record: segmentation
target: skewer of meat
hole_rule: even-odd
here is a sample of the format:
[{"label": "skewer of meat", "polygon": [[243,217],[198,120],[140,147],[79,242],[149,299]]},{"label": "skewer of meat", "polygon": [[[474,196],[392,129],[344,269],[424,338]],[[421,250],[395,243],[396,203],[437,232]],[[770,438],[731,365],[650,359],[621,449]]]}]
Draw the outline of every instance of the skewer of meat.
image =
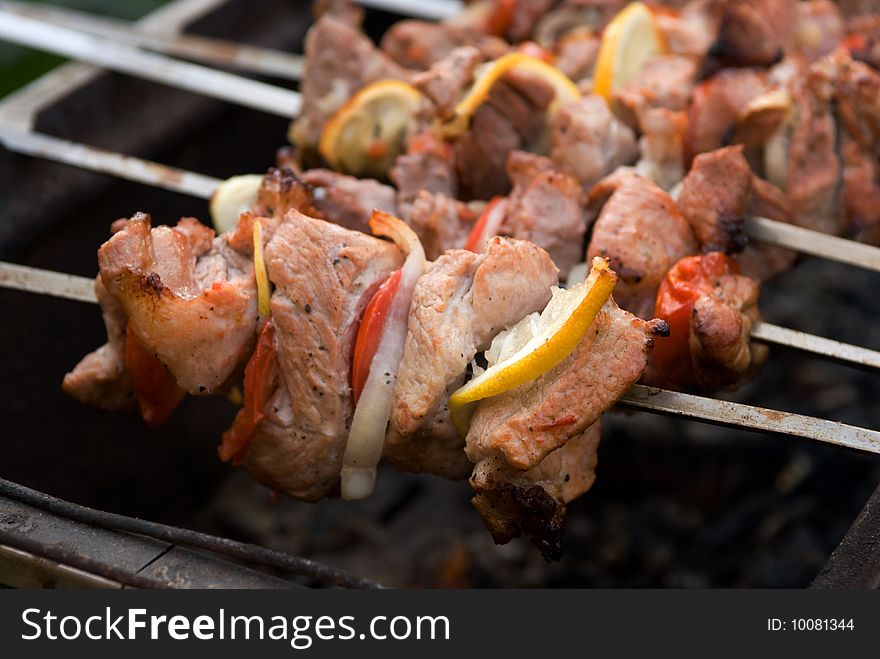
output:
[{"label": "skewer of meat", "polygon": [[[798,242],[799,247],[803,247],[808,242],[803,237],[798,234],[794,234],[791,230],[785,231],[781,226],[777,232],[776,227],[770,223],[759,220],[752,220],[747,223],[747,227],[750,232],[760,236],[765,239],[770,239],[785,242]],[[24,146],[21,136],[7,136],[6,141],[13,148],[33,148],[33,146]],[[824,255],[828,255],[828,250],[822,250]],[[866,259],[861,259],[862,263]]]}]

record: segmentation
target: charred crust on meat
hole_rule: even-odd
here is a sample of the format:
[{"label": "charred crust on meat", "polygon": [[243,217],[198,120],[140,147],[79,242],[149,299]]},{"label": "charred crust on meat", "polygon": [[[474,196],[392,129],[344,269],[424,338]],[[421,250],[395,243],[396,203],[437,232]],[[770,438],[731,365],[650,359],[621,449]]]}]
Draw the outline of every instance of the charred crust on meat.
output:
[{"label": "charred crust on meat", "polygon": [[157,295],[161,295],[165,287],[161,280],[160,274],[153,272],[144,277],[143,280],[144,286],[149,289]]},{"label": "charred crust on meat", "polygon": [[472,503],[482,515],[487,528],[497,544],[505,544],[514,538],[524,535],[534,543],[548,562],[560,560],[563,554],[561,542],[566,509],[565,504],[552,496],[538,484],[522,488],[507,482],[493,482],[484,490],[480,492],[472,499]]},{"label": "charred crust on meat", "polygon": [[662,319],[654,319],[647,321],[647,323],[650,333],[654,336],[667,337],[670,335],[670,328],[668,322]]}]

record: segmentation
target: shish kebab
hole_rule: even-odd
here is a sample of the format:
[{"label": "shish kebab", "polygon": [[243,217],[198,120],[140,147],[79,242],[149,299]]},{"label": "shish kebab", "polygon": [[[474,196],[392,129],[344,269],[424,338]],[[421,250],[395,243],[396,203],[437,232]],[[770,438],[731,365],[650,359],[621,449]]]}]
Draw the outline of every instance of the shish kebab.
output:
[{"label": "shish kebab", "polygon": [[[110,27],[76,12],[54,8],[32,8],[14,3],[0,3],[0,36],[10,41],[72,57],[100,66],[291,118],[297,117],[302,97],[297,93],[170,58],[143,52],[116,39],[137,36],[136,30],[126,30],[117,25]],[[755,240],[871,269],[880,269],[880,251],[843,239],[764,217],[749,215],[744,218],[744,232]],[[138,175],[137,158],[121,163],[110,154],[86,145],[78,145],[51,136],[0,126],[0,140],[10,150],[94,168],[143,181],[144,174]],[[263,65],[263,52],[250,56],[246,47],[240,65],[274,76],[286,53],[277,53],[275,58],[265,57],[269,64]],[[183,53],[210,59],[218,48],[196,42],[184,48]],[[419,14],[428,18],[448,17],[450,13],[441,1],[437,7]],[[63,21],[71,17],[85,32],[81,32],[50,21]],[[301,74],[301,60],[293,59],[291,78],[298,79]],[[188,192],[164,179],[165,187]],[[237,55],[233,61],[225,60],[226,65],[240,63]],[[147,47],[156,42],[147,39],[140,44]],[[172,48],[176,41],[171,39],[165,49]],[[381,6],[383,2],[376,2],[369,6]]]},{"label": "shish kebab", "polygon": [[[521,527],[523,524],[522,520],[512,522],[508,515],[503,508],[511,506],[511,501],[509,501],[504,493],[510,491],[503,488],[499,489],[493,486],[496,481],[492,479],[498,479],[499,474],[506,475],[503,468],[499,472],[498,465],[491,465],[487,466],[483,463],[483,470],[478,472],[476,470],[471,481],[478,484],[482,487],[480,498],[478,496],[478,500],[482,501],[482,508],[479,504],[478,506],[492,528],[493,519],[495,526],[493,529],[493,533],[497,536],[502,535],[518,530],[515,528],[511,531],[508,527],[509,524],[513,523],[515,527],[518,525]],[[599,265],[594,265],[594,274],[598,279],[601,275],[596,273],[603,270],[600,260]],[[579,441],[589,446],[594,440],[594,438],[586,437]],[[192,230],[194,228],[181,224],[179,227],[184,230],[184,232]],[[142,219],[136,221],[136,226],[140,226],[142,231],[144,223]],[[513,340],[509,334],[505,339],[506,343]],[[499,348],[501,355],[505,354],[503,346]],[[121,229],[119,234],[123,234],[129,229]],[[261,225],[258,220],[254,226],[257,228]],[[500,244],[496,241],[492,241],[494,246],[498,246]],[[577,285],[571,290],[578,290]],[[506,485],[510,485],[510,482],[505,481]],[[495,459],[490,456],[487,460]],[[561,458],[558,454],[554,457]],[[256,248],[257,242],[255,242],[255,252]],[[604,269],[607,271],[607,264]],[[518,491],[515,486],[514,491]],[[527,534],[529,532],[527,528],[526,530]],[[133,226],[131,230],[135,230]],[[497,360],[500,356],[496,356]],[[488,372],[491,372],[491,367]],[[504,359],[500,362],[503,363]],[[476,378],[475,381],[480,379]],[[519,330],[520,332],[525,330]],[[521,468],[521,463],[519,463]]]}]

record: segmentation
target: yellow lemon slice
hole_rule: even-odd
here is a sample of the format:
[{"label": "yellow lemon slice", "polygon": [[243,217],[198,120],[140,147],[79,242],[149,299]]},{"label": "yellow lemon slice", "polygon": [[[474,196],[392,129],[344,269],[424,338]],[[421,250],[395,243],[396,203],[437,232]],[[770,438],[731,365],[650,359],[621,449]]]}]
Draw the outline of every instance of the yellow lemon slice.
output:
[{"label": "yellow lemon slice", "polygon": [[450,139],[458,136],[468,129],[472,115],[487,99],[494,84],[512,69],[536,75],[552,86],[555,91],[555,98],[548,110],[548,116],[553,116],[560,105],[580,98],[581,94],[574,82],[558,69],[545,61],[523,52],[514,52],[506,55],[484,66],[479,72],[474,83],[463,99],[456,105],[451,116],[437,125],[437,132],[442,138]]},{"label": "yellow lemon slice", "polygon": [[490,367],[454,392],[449,399],[450,415],[458,431],[463,437],[467,434],[472,404],[480,400],[503,393],[539,377],[556,366],[574,350],[613,291],[617,278],[605,258],[595,257],[587,280],[566,290],[554,289],[552,298],[540,316],[533,314],[496,338],[486,355]]},{"label": "yellow lemon slice", "polygon": [[262,226],[260,220],[256,219],[253,224],[253,241],[255,274],[258,298],[258,314],[263,318],[268,318],[271,312],[270,299],[271,301],[271,286],[265,261],[264,255]]},{"label": "yellow lemon slice", "polygon": [[666,52],[665,41],[653,14],[647,6],[640,2],[634,2],[618,13],[606,27],[602,37],[594,77],[594,91],[610,102],[613,90],[626,84],[644,65],[651,57]]},{"label": "yellow lemon slice", "polygon": [[361,89],[331,117],[324,127],[319,144],[319,152],[335,170],[357,176],[383,178],[399,154],[405,151],[407,131],[414,121],[422,98],[421,93],[410,84],[397,80],[380,80]]},{"label": "yellow lemon slice", "polygon": [[256,174],[249,174],[232,177],[221,183],[212,195],[209,204],[209,210],[215,229],[218,233],[224,233],[234,227],[237,223],[241,214],[252,209],[256,201],[263,176]]}]

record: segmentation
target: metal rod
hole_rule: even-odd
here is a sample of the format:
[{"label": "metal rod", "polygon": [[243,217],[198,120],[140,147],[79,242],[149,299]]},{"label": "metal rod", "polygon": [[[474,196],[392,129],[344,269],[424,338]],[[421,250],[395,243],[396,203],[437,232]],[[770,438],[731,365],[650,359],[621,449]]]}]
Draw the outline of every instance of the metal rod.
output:
[{"label": "metal rod", "polygon": [[786,435],[803,438],[874,454],[880,454],[880,432],[823,419],[690,394],[671,391],[635,384],[618,402],[619,406],[630,409],[643,410],[675,417],[692,419],[718,425]]},{"label": "metal rod", "polygon": [[870,369],[880,369],[880,352],[857,346],[762,322],[752,327],[751,338],[759,341],[788,347],[822,356],[832,360]]},{"label": "metal rod", "polygon": [[290,53],[222,40],[184,34],[147,33],[130,22],[52,5],[4,0],[0,2],[0,10],[85,32],[96,36],[162,53],[255,73],[296,81],[301,78],[303,66],[303,56]]},{"label": "metal rod", "polygon": [[94,279],[56,272],[5,262],[0,262],[0,288],[9,289],[46,295],[80,302],[97,303],[97,299],[94,288]]},{"label": "metal rod", "polygon": [[[859,428],[825,420],[704,397],[635,385],[617,404],[627,407],[700,420],[711,423],[797,436],[865,451],[880,454],[880,432]],[[87,302],[96,302],[91,279],[0,262],[0,287],[34,292]],[[765,338],[776,335],[779,343],[831,358],[868,367],[877,363],[879,353],[854,346],[764,324],[758,334]],[[804,338],[803,344],[798,343],[798,337]],[[859,360],[863,357],[868,360],[864,363]]]},{"label": "metal rod", "polygon": [[300,112],[302,98],[297,92],[255,81],[205,67],[142,51],[134,47],[35,19],[16,15],[7,11],[0,11],[0,37],[11,42],[83,61],[112,70],[155,81],[287,118],[293,118]]},{"label": "metal rod", "polygon": [[[202,549],[318,580],[323,583],[350,588],[382,588],[379,584],[347,573],[342,570],[321,563],[282,552],[195,531],[93,509],[59,499],[4,479],[0,478],[0,494],[72,520],[104,528],[134,533],[177,545]],[[33,547],[18,547],[31,552]],[[0,541],[7,539],[0,534]],[[113,578],[117,575],[106,575]]]},{"label": "metal rod", "polygon": [[745,219],[745,231],[749,238],[777,245],[805,253],[880,272],[880,248],[869,245],[765,218],[752,216]]},{"label": "metal rod", "polygon": [[430,20],[442,20],[451,18],[461,13],[464,8],[463,3],[457,0],[357,0],[358,4],[368,8],[377,9],[412,17]]},{"label": "metal rod", "polygon": [[125,155],[43,134],[13,129],[7,129],[0,126],[0,144],[14,152],[64,163],[92,171],[109,174],[125,179],[202,198],[208,199],[221,181],[204,175]]}]

